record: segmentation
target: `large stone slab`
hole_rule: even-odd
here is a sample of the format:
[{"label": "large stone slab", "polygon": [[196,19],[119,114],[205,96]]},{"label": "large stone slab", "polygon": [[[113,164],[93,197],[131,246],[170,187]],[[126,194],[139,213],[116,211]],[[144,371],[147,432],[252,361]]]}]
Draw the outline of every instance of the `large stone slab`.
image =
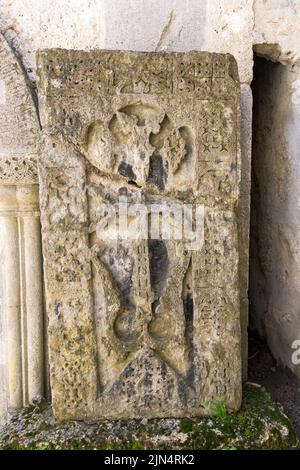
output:
[{"label": "large stone slab", "polygon": [[[213,404],[222,401],[232,410],[239,409],[241,398],[241,362],[237,232],[235,211],[239,196],[240,166],[239,131],[240,91],[236,64],[232,56],[206,53],[131,53],[127,52],[46,50],[38,54],[39,94],[44,140],[40,161],[42,227],[45,263],[45,277],[48,316],[52,398],[55,415],[60,419],[86,419],[195,416],[209,413]],[[153,206],[185,208],[187,204],[193,205],[193,219],[204,207],[204,244],[189,244],[186,237],[168,237],[161,234],[155,237],[125,238],[105,229],[103,207],[117,208],[117,217],[121,214],[120,197],[129,202],[128,209],[135,203],[146,209],[145,227]],[[137,216],[131,212],[128,223],[136,222]]]}]

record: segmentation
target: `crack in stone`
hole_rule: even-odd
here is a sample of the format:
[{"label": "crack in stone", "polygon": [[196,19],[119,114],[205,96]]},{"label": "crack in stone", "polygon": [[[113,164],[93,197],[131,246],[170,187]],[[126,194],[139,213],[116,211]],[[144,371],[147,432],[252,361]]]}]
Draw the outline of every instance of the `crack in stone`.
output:
[{"label": "crack in stone", "polygon": [[169,19],[167,23],[164,27],[161,33],[157,44],[155,50],[155,52],[159,51],[160,47],[161,47],[164,40],[168,33],[169,33],[171,26],[173,23],[176,17],[176,16],[173,9],[170,14]]}]

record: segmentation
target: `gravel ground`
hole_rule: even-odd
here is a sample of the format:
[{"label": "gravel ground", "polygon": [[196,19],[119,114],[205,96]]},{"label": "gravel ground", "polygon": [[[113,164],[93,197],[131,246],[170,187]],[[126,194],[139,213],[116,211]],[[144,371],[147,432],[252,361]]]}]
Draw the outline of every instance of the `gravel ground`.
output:
[{"label": "gravel ground", "polygon": [[271,395],[273,399],[281,404],[284,408],[286,413],[292,422],[299,439],[300,439],[300,382],[292,372],[288,369],[277,365],[266,344],[256,337],[250,336],[249,341],[249,363],[248,380],[263,385]]}]

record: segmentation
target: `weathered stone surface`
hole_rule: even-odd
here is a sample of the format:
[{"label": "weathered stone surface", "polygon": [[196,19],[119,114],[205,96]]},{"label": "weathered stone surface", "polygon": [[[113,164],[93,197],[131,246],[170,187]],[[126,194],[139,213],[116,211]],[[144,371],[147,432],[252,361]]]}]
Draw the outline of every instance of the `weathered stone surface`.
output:
[{"label": "weathered stone surface", "polygon": [[237,214],[238,214],[239,253],[240,300],[241,310],[242,354],[242,365],[243,379],[247,381],[248,357],[248,284],[249,262],[249,217],[250,199],[251,177],[251,159],[252,119],[252,94],[250,86],[242,83],[241,88],[241,172],[240,195]]},{"label": "weathered stone surface", "polygon": [[[44,248],[53,408],[57,418],[116,418],[199,415],[206,413],[212,403],[224,400],[230,409],[239,409],[241,397],[240,325],[237,236],[235,210],[238,199],[240,174],[239,128],[239,85],[235,60],[231,56],[204,53],[144,54],[102,51],[87,53],[78,51],[48,50],[38,54],[39,94],[45,142],[40,161],[42,226]],[[117,203],[120,193],[149,207],[153,203],[204,204],[204,249],[189,251],[181,240],[120,240],[116,242],[99,237],[97,227],[101,219],[99,208],[103,202]]]},{"label": "weathered stone surface", "polygon": [[8,421],[0,430],[0,449],[7,450],[64,450],[68,449],[73,450],[99,449],[112,450],[154,450],[196,449],[233,450],[258,449],[264,450],[273,449],[298,449],[299,442],[291,423],[281,407],[272,401],[268,393],[261,387],[256,384],[247,384],[244,388],[242,407],[240,411],[230,415],[223,403],[212,409],[212,417],[190,418],[174,418],[130,420],[106,421],[95,423],[89,423],[76,421],[66,422],[59,422],[53,416],[51,406],[45,402],[38,403],[19,412],[11,414]]},{"label": "weathered stone surface", "polygon": [[262,2],[259,0],[253,0],[253,10],[255,17],[255,21],[253,33],[253,43],[258,53],[272,60],[280,62],[284,64],[299,64],[300,52],[299,36],[300,32],[300,0],[291,0],[287,1],[281,0],[275,2],[272,0],[266,0]]},{"label": "weathered stone surface", "polygon": [[1,134],[0,147],[0,184],[16,184],[37,183],[37,150],[39,131],[39,127],[36,109],[29,89],[26,84],[25,77],[17,60],[4,38],[0,34],[0,130]]},{"label": "weathered stone surface", "polygon": [[157,8],[157,0],[116,0],[91,0],[84,3],[80,0],[67,0],[55,2],[48,0],[27,0],[25,9],[23,0],[2,0],[0,7],[0,29],[14,46],[22,58],[25,67],[30,78],[35,82],[36,72],[35,51],[46,48],[61,48],[85,50],[96,48],[116,50],[186,52],[193,50],[225,53],[231,52],[237,60],[241,82],[250,84],[252,75],[252,41],[254,22],[253,0],[188,0],[188,4],[179,0],[164,0]]}]

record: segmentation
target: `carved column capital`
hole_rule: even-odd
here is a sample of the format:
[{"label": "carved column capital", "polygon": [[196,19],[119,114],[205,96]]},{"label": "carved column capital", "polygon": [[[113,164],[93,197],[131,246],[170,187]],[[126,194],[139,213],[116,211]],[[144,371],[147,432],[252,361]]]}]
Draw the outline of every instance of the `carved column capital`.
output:
[{"label": "carved column capital", "polygon": [[20,185],[16,186],[16,195],[18,206],[19,211],[24,212],[37,212],[36,216],[39,215],[39,189],[37,184],[30,185]]},{"label": "carved column capital", "polygon": [[16,194],[16,189],[15,185],[1,185],[0,188],[0,213],[9,211],[17,211],[18,207],[18,204]]},{"label": "carved column capital", "polygon": [[4,216],[7,215],[9,216],[14,215],[23,214],[27,212],[33,215],[39,216],[39,193],[38,184],[25,184],[23,185],[0,185],[0,215]]}]

